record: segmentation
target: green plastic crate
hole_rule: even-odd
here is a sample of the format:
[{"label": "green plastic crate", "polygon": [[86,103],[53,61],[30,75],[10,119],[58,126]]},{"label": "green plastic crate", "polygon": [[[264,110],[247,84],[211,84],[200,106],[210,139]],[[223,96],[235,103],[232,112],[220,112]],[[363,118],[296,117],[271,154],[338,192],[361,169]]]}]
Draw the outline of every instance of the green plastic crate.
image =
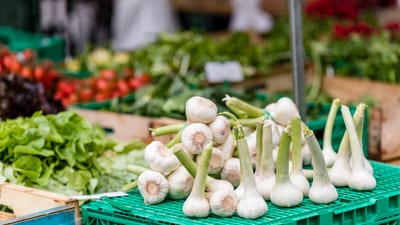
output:
[{"label": "green plastic crate", "polygon": [[[111,198],[113,204],[103,200],[96,200],[82,206],[82,217],[84,225],[113,225],[122,224],[126,225],[137,224],[213,224],[217,225],[236,224],[240,225],[253,224],[275,224],[298,225],[313,225],[322,224],[326,225],[381,224],[396,224],[400,218],[400,167],[390,165],[372,161],[371,162],[377,182],[377,186],[373,191],[363,192],[354,191],[348,188],[338,188],[339,199],[332,203],[328,204],[314,204],[306,197],[299,206],[288,208],[281,208],[274,205],[268,200],[268,212],[262,217],[255,220],[243,219],[237,216],[226,218],[219,217],[212,214],[207,218],[197,219],[190,218],[183,215],[182,210],[183,200],[178,201],[174,200],[167,200],[162,203],[155,205],[144,205],[143,199],[137,190],[130,191],[128,196],[124,196]],[[120,210],[125,207],[129,210]]]},{"label": "green plastic crate", "polygon": [[46,37],[42,35],[38,34],[29,33],[24,31],[14,29],[10,27],[0,26],[0,44],[6,45],[10,50],[15,51],[22,51],[25,49],[30,48],[36,51],[38,55],[39,59],[50,59],[54,61],[60,61],[64,60],[65,54],[65,46],[64,39],[59,36]]}]

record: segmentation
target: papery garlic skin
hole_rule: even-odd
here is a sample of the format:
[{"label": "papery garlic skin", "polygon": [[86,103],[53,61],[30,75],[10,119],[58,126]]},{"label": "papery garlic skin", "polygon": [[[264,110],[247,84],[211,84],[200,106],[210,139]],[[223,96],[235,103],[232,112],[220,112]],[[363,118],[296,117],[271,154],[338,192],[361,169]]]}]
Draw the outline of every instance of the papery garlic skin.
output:
[{"label": "papery garlic skin", "polygon": [[163,201],[167,195],[169,186],[168,183],[167,179],[160,173],[155,171],[148,170],[139,175],[138,180],[138,189],[143,198],[146,205],[155,204],[159,203]]}]

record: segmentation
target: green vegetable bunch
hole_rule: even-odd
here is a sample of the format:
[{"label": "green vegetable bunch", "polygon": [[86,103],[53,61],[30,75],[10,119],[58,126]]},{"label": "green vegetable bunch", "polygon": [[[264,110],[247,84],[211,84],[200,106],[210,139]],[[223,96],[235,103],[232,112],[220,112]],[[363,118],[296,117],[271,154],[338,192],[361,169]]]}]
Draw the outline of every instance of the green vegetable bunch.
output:
[{"label": "green vegetable bunch", "polygon": [[97,158],[107,150],[115,149],[121,152],[125,151],[129,148],[141,146],[136,146],[120,144],[113,140],[106,138],[103,130],[72,111],[68,111],[53,115],[49,115],[45,116],[40,113],[35,113],[32,117],[20,118],[0,123],[0,180],[48,190],[68,195],[96,193],[101,185],[99,181],[101,177],[105,176],[107,171],[97,162]]}]

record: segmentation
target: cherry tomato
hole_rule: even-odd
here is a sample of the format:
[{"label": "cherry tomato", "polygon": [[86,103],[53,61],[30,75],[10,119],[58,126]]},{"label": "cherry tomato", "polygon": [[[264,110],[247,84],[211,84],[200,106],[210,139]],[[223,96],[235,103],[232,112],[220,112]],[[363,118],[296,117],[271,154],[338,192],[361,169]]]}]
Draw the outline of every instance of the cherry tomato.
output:
[{"label": "cherry tomato", "polygon": [[110,87],[110,86],[106,80],[102,79],[98,79],[97,81],[96,79],[96,89],[99,91],[108,91]]},{"label": "cherry tomato", "polygon": [[11,66],[12,63],[14,59],[13,59],[12,55],[5,55],[2,60],[2,62],[5,68],[6,69],[10,70]]},{"label": "cherry tomato", "polygon": [[140,88],[146,84],[147,83],[144,83],[142,79],[138,77],[133,77],[135,78],[131,78],[129,81],[129,85],[132,90],[136,90]]},{"label": "cherry tomato", "polygon": [[45,75],[45,71],[41,66],[37,66],[36,68],[35,66],[34,73],[35,80],[42,81]]},{"label": "cherry tomato", "polygon": [[104,92],[105,93],[98,92],[100,93],[96,93],[95,98],[96,101],[104,101],[110,98],[108,94]]},{"label": "cherry tomato", "polygon": [[34,51],[31,49],[25,49],[22,53],[24,60],[29,60],[33,58],[34,56]]},{"label": "cherry tomato", "polygon": [[150,83],[151,79],[150,75],[144,73],[140,76],[138,77],[144,82],[142,83],[146,84]]},{"label": "cherry tomato", "polygon": [[121,96],[127,95],[129,92],[129,87],[128,83],[124,80],[118,80],[117,85],[118,90]]},{"label": "cherry tomato", "polygon": [[100,77],[106,80],[114,80],[117,76],[116,72],[112,70],[108,70],[110,69],[106,70],[102,70],[100,73]]},{"label": "cherry tomato", "polygon": [[90,89],[89,88],[85,88],[86,89],[82,89],[80,92],[80,96],[79,94],[80,100],[82,100],[83,102],[87,102],[93,99],[93,91]]},{"label": "cherry tomato", "polygon": [[33,77],[33,72],[32,68],[28,67],[29,66],[24,66],[23,68],[22,66],[21,72],[21,76],[26,77],[24,78],[32,79]]},{"label": "cherry tomato", "polygon": [[21,62],[20,64],[17,60],[13,60],[15,61],[12,61],[10,67],[10,71],[16,74],[19,74],[21,70],[22,67]]}]

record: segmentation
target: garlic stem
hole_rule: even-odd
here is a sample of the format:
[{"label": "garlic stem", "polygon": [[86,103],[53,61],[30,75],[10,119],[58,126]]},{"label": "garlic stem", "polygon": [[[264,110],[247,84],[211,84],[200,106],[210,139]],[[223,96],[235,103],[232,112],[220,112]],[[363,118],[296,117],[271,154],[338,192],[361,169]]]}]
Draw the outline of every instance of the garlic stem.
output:
[{"label": "garlic stem", "polygon": [[237,212],[239,216],[244,218],[253,219],[263,216],[268,209],[267,205],[262,196],[258,192],[256,186],[252,165],[248,148],[246,141],[244,138],[243,132],[241,127],[235,127],[234,130],[235,136],[237,141],[237,145],[239,153],[241,170],[241,178],[243,182],[244,194],[239,200],[237,208]]},{"label": "garlic stem", "polygon": [[196,173],[192,189],[190,194],[183,204],[183,213],[188,216],[193,217],[205,217],[209,215],[210,207],[209,203],[205,196],[205,188],[207,177],[207,170],[209,166],[209,162],[210,160],[213,147],[211,142],[206,145],[206,146],[201,155],[200,160],[199,167]]},{"label": "garlic stem", "polygon": [[260,174],[262,173],[262,169],[261,167],[262,163],[263,145],[263,126],[264,122],[261,118],[258,122],[257,120],[256,131],[256,168],[255,172],[256,174]]},{"label": "garlic stem", "polygon": [[[182,164],[192,177],[195,177],[197,172],[197,166],[196,164],[183,149],[182,149],[178,147],[174,149],[174,153],[180,162]],[[220,180],[212,178],[213,177],[208,176],[207,178],[206,187],[208,191],[212,192],[222,188],[227,189],[232,189],[233,191],[233,186],[227,181]]]},{"label": "garlic stem", "polygon": [[150,128],[151,134],[154,137],[161,136],[171,134],[175,134],[181,130],[186,124],[182,123],[183,124],[172,124],[159,127],[155,128]]},{"label": "garlic stem", "polygon": [[229,95],[225,95],[227,96],[222,100],[226,102],[227,107],[231,109],[232,107],[236,109],[238,109],[245,113],[249,118],[259,117],[264,115],[264,113],[263,109],[261,109],[245,102],[240,99],[235,97],[230,97]]},{"label": "garlic stem", "polygon": [[260,129],[262,129],[262,135],[261,140],[262,142],[261,147],[262,149],[260,153],[260,161],[259,166],[260,168],[257,172],[257,166],[256,168],[255,179],[258,192],[260,193],[265,200],[270,200],[270,193],[275,182],[274,164],[273,159],[272,153],[273,149],[272,126],[272,120],[265,120]]},{"label": "garlic stem", "polygon": [[299,188],[294,185],[290,179],[289,174],[289,153],[291,138],[289,135],[289,130],[287,126],[281,134],[281,138],[278,153],[276,173],[275,183],[271,191],[270,198],[272,203],[279,206],[284,207],[291,207],[297,205],[301,203],[303,199],[303,195]]},{"label": "garlic stem", "polygon": [[317,139],[312,131],[305,125],[304,132],[306,137],[306,141],[309,147],[312,156],[313,176],[313,182],[311,188],[310,188],[308,197],[312,202],[317,203],[323,204],[329,203],[334,201],[338,198],[338,194],[336,189],[331,182],[328,173],[323,155]]},{"label": "garlic stem", "polygon": [[[349,138],[348,131],[346,130],[341,141],[338,151],[337,157],[329,173],[330,178],[332,182],[335,186],[347,186],[349,177],[351,172],[350,159],[350,151]],[[364,114],[365,106],[364,108],[360,103],[357,107],[356,111],[353,116],[353,120],[357,128],[360,123]]]},{"label": "garlic stem", "polygon": [[297,186],[302,192],[304,196],[307,196],[310,188],[309,185],[307,178],[304,175],[302,167],[303,167],[302,156],[302,138],[301,125],[301,121],[300,117],[296,117],[291,120],[292,133],[292,167],[290,173],[290,178],[293,184]]},{"label": "garlic stem", "polygon": [[273,159],[273,138],[272,125],[273,121],[271,120],[266,120],[266,122],[264,122],[263,129],[263,133],[262,140],[263,144],[262,159],[261,165],[262,169],[264,175],[269,176],[275,176],[275,165]]},{"label": "garlic stem", "polygon": [[135,165],[130,164],[126,166],[127,171],[135,174],[139,175],[144,172],[150,169],[143,167]]},{"label": "garlic stem", "polygon": [[331,167],[336,159],[337,155],[336,153],[333,149],[331,141],[332,137],[332,133],[336,116],[338,109],[340,105],[340,100],[338,99],[334,99],[331,105],[324,131],[323,142],[323,150],[322,148],[324,158],[326,163],[327,167]]},{"label": "garlic stem", "polygon": [[353,163],[350,176],[348,182],[350,188],[361,191],[374,189],[376,186],[376,180],[373,175],[366,170],[365,165],[363,154],[361,146],[360,141],[358,137],[354,122],[351,117],[350,111],[348,107],[342,104],[342,113],[344,118],[345,124],[349,134],[351,153],[353,159]]},{"label": "garlic stem", "polygon": [[238,120],[240,124],[244,127],[248,127],[255,128],[257,124],[257,121],[261,119],[264,119],[264,116],[260,117],[254,118],[246,118],[240,119]]},{"label": "garlic stem", "polygon": [[165,145],[169,148],[181,142],[182,130],[183,130],[185,126],[183,126],[181,130],[178,131],[178,133],[176,133],[176,135]]}]

